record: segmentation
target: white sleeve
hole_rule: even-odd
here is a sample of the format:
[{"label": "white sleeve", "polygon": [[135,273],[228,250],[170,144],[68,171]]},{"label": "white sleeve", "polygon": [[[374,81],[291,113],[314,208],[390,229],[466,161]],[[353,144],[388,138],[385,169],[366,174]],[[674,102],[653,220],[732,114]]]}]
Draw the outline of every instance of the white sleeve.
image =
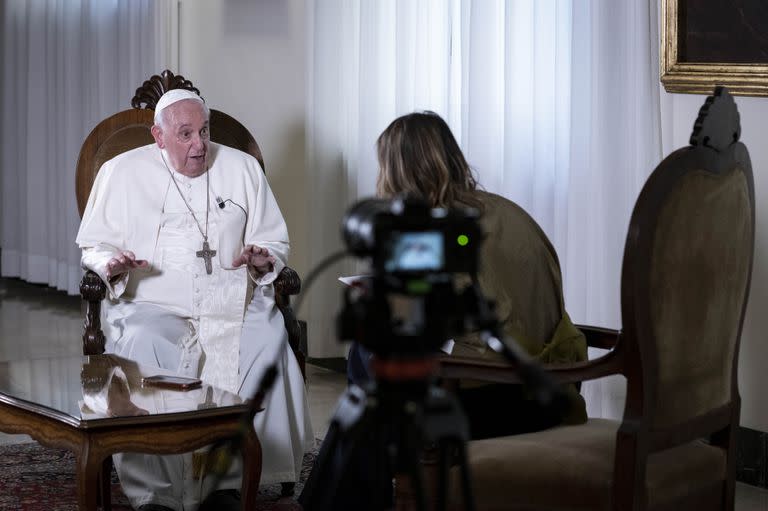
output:
[{"label": "white sleeve", "polygon": [[128,280],[130,272],[126,272],[110,280],[106,275],[107,263],[113,258],[120,254],[120,250],[108,244],[103,243],[99,243],[95,246],[82,248],[81,266],[96,273],[106,285],[110,298],[115,299],[119,298],[125,290]]},{"label": "white sleeve", "polygon": [[104,243],[114,247],[126,248],[125,232],[127,223],[127,193],[121,181],[115,177],[115,168],[111,160],[103,164],[95,178],[76,238],[77,245],[82,249]]},{"label": "white sleeve", "polygon": [[271,271],[257,278],[251,277],[257,285],[269,285],[274,281],[282,270],[286,266],[290,248],[287,227],[276,200],[260,167],[251,175],[255,178],[251,188],[248,192],[249,204],[245,234],[245,245],[253,244],[268,249],[271,255],[275,257],[275,262]]}]

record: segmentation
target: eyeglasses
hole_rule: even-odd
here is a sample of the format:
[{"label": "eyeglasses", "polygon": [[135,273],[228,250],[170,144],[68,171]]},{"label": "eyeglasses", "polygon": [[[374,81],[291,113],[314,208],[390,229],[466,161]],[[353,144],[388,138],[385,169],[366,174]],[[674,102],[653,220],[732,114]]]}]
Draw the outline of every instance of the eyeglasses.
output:
[{"label": "eyeglasses", "polygon": [[[189,143],[193,140],[194,132],[193,130],[185,129],[180,132],[176,134],[177,140],[181,143]],[[200,140],[206,141],[210,139],[210,132],[209,127],[206,126],[201,129],[199,133]]]}]

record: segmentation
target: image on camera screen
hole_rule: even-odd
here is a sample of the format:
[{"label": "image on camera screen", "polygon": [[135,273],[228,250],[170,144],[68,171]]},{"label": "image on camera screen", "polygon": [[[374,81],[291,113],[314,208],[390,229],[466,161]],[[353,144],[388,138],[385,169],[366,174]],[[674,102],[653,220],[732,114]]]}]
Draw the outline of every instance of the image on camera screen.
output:
[{"label": "image on camera screen", "polygon": [[385,263],[385,270],[389,272],[406,271],[417,271],[440,270],[444,264],[444,252],[442,232],[437,231],[426,231],[422,232],[392,233],[389,256]]}]

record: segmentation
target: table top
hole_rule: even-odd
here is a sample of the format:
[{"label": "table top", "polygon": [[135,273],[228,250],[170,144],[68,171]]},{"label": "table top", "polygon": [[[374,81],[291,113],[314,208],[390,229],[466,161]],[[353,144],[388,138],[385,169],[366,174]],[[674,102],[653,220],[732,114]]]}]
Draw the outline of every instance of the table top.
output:
[{"label": "table top", "polygon": [[174,421],[197,420],[201,418],[244,413],[248,407],[239,396],[204,383],[200,387],[189,390],[173,390],[142,385],[142,378],[159,374],[174,375],[169,371],[139,365],[135,362],[113,355],[96,355],[18,360],[0,362],[0,404],[30,411],[81,429],[109,427],[113,425],[167,421],[167,414],[174,414]]}]

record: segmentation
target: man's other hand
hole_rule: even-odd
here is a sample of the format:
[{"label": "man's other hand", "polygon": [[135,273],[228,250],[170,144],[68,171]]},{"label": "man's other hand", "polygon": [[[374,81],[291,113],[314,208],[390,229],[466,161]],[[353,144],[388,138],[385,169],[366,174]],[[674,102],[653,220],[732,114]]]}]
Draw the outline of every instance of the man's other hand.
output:
[{"label": "man's other hand", "polygon": [[271,256],[267,249],[254,245],[246,245],[238,257],[233,260],[232,267],[238,267],[247,264],[255,269],[260,275],[264,275],[272,270],[275,257]]},{"label": "man's other hand", "polygon": [[146,268],[150,264],[145,260],[137,260],[134,253],[130,251],[121,251],[120,254],[108,261],[107,266],[106,275],[108,279],[112,278],[136,268]]}]

